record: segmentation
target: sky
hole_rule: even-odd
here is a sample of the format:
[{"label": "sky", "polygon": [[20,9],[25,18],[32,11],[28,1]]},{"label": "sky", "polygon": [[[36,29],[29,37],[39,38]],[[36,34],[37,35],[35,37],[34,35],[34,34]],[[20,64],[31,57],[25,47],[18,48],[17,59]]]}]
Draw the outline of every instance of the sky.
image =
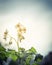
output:
[{"label": "sky", "polygon": [[[22,47],[26,49],[26,50],[32,47],[32,45],[35,49],[36,47],[37,52],[43,54],[41,55],[45,55],[49,52],[52,51],[52,37],[51,39],[52,35],[52,0],[0,0],[0,41],[4,39],[2,39],[3,37],[3,31],[4,33],[5,29],[8,29],[11,35],[16,38],[15,32],[16,34],[15,25],[19,22],[25,26],[27,30],[26,34],[25,35],[25,40],[20,43],[20,47]],[[7,48],[11,48],[17,50],[17,47],[15,43],[14,45],[15,41],[11,46],[5,47]]]}]

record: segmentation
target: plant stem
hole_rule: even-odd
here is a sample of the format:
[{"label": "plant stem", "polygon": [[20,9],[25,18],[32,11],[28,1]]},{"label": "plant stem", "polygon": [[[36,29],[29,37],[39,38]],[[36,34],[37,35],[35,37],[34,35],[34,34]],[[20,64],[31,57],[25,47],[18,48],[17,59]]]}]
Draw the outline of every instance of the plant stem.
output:
[{"label": "plant stem", "polygon": [[18,50],[19,53],[19,43],[15,38],[8,34],[10,38],[11,37],[17,44]]}]

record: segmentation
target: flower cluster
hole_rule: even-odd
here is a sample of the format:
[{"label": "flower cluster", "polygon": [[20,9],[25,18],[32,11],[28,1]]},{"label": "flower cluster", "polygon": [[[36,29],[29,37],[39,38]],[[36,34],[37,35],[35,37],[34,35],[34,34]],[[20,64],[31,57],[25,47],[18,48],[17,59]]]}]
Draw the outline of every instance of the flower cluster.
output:
[{"label": "flower cluster", "polygon": [[19,22],[16,26],[18,36],[18,40],[21,42],[22,39],[24,39],[23,33],[26,33],[26,29],[23,25],[22,26]]}]

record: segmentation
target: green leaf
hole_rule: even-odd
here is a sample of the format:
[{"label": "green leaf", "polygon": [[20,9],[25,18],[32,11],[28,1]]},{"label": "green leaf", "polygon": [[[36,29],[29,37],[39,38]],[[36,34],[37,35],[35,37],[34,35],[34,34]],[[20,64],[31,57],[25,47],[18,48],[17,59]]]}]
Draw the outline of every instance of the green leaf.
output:
[{"label": "green leaf", "polygon": [[35,48],[34,47],[30,47],[32,48],[28,50],[30,54],[31,53],[36,54],[37,52]]},{"label": "green leaf", "polygon": [[41,62],[43,60],[39,58],[38,57],[37,62]]},{"label": "green leaf", "polygon": [[0,51],[5,51],[6,50],[0,43]]},{"label": "green leaf", "polygon": [[16,61],[18,58],[18,56],[11,54],[10,53],[10,58],[14,61]]},{"label": "green leaf", "polygon": [[19,50],[21,52],[25,52],[25,49],[20,47]]},{"label": "green leaf", "polygon": [[30,65],[30,62],[32,58],[32,55],[28,55],[26,59],[26,65]]},{"label": "green leaf", "polygon": [[39,64],[35,62],[31,65],[39,65]]},{"label": "green leaf", "polygon": [[8,53],[13,54],[17,53],[16,52],[15,50],[8,49]]},{"label": "green leaf", "polygon": [[0,58],[4,60],[6,56],[6,52],[4,51],[0,51]]},{"label": "green leaf", "polygon": [[26,58],[26,65],[30,65],[30,59],[28,58]]}]

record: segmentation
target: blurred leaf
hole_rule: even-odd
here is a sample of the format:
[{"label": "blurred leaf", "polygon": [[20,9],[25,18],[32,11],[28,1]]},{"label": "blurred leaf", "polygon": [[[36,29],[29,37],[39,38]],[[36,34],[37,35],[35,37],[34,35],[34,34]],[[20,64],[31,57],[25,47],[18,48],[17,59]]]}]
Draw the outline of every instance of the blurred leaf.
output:
[{"label": "blurred leaf", "polygon": [[13,54],[15,54],[16,51],[14,50],[8,49],[8,53]]},{"label": "blurred leaf", "polygon": [[38,57],[37,62],[41,62],[43,60],[39,58]]},{"label": "blurred leaf", "polygon": [[17,51],[8,49],[7,56],[11,58],[11,59],[15,61],[16,60],[18,59],[18,55],[17,57],[16,52]]},{"label": "blurred leaf", "polygon": [[32,48],[27,51],[30,53],[36,54],[37,53],[36,49],[32,47]]},{"label": "blurred leaf", "polygon": [[6,51],[0,51],[0,59],[4,60],[6,57]]},{"label": "blurred leaf", "polygon": [[30,54],[26,59],[26,65],[30,65],[30,60],[31,62],[32,57]]},{"label": "blurred leaf", "polygon": [[39,64],[35,62],[31,65],[39,65]]},{"label": "blurred leaf", "polygon": [[36,54],[34,62],[35,61],[40,62],[43,58],[44,57],[40,54]]},{"label": "blurred leaf", "polygon": [[0,43],[0,51],[5,51],[6,50]]},{"label": "blurred leaf", "polygon": [[20,58],[23,58],[24,56],[24,54],[22,53],[20,53]]},{"label": "blurred leaf", "polygon": [[15,61],[19,58],[15,55],[11,54],[10,55],[9,57],[14,61]]},{"label": "blurred leaf", "polygon": [[23,48],[19,48],[20,53],[21,52],[25,52],[25,49]]}]

